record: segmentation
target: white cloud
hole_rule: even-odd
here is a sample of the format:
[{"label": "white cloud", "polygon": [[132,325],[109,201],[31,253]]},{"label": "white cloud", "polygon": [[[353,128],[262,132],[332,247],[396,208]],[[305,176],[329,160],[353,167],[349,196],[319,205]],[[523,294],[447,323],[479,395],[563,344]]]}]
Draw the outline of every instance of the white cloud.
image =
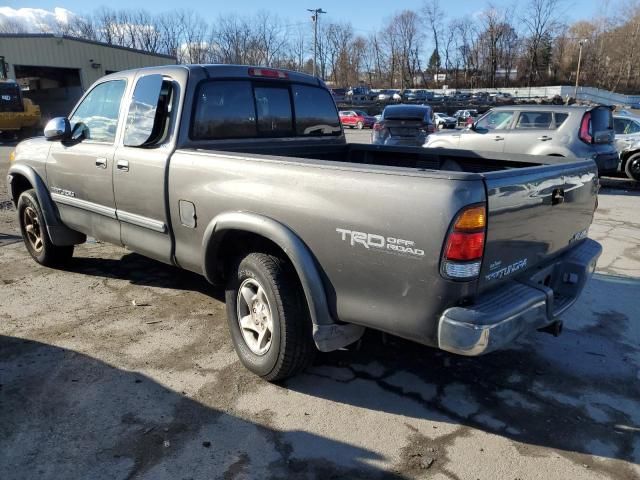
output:
[{"label": "white cloud", "polygon": [[22,8],[16,9],[9,7],[0,7],[0,31],[6,30],[19,31],[23,31],[27,33],[32,33],[53,32],[59,29],[59,25],[67,25],[76,15],[72,12],[66,9],[57,7],[52,11],[42,9],[30,8]]}]

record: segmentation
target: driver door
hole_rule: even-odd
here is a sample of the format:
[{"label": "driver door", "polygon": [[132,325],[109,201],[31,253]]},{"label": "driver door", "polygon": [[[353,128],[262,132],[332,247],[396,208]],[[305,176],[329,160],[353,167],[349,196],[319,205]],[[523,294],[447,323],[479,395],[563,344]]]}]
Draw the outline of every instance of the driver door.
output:
[{"label": "driver door", "polygon": [[72,130],[71,139],[52,143],[46,167],[47,181],[52,197],[58,208],[61,219],[68,226],[95,238],[114,243],[120,243],[120,226],[116,216],[116,211],[113,186],[113,162],[115,150],[115,142],[119,129],[119,117],[122,101],[127,85],[124,79],[104,81],[96,85],[86,94],[69,119]]},{"label": "driver door", "polygon": [[486,151],[503,152],[505,148],[505,141],[510,130],[514,115],[514,111],[495,110],[488,113],[476,122],[476,127],[463,130],[461,134],[459,148],[464,149],[482,150]]}]

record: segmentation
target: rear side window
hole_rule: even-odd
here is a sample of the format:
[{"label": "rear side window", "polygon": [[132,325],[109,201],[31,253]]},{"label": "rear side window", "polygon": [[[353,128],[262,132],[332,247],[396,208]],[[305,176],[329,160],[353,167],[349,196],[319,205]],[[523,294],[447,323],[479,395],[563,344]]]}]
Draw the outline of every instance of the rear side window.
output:
[{"label": "rear side window", "polygon": [[335,106],[332,98],[328,91],[315,87],[303,85],[291,85],[294,102],[294,106],[296,117],[296,133],[300,136],[329,135],[340,135],[341,131],[340,123]]},{"label": "rear side window", "polygon": [[555,127],[556,129],[560,127],[566,120],[568,118],[569,114],[565,113],[556,113],[558,112],[554,113],[555,121]]},{"label": "rear side window", "polygon": [[552,113],[543,111],[522,111],[519,115],[515,128],[518,129],[550,129],[552,122]]},{"label": "rear side window", "polygon": [[249,81],[216,81],[201,84],[198,90],[191,133],[191,138],[198,140],[257,137],[257,129],[252,86]]}]

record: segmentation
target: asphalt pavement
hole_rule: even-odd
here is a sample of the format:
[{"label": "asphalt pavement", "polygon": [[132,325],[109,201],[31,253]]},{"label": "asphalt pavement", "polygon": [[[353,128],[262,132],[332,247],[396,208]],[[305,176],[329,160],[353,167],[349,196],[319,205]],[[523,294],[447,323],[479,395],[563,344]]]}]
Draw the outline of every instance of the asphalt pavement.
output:
[{"label": "asphalt pavement", "polygon": [[[577,304],[563,315],[565,331],[559,338],[537,333],[518,341],[512,348],[478,358],[461,357],[369,331],[358,347],[322,355],[306,373],[279,385],[267,383],[247,372],[237,360],[229,337],[221,294],[200,277],[153,261],[119,247],[92,241],[78,247],[72,264],[60,270],[41,267],[31,260],[20,240],[15,215],[4,185],[10,148],[0,147],[0,306],[0,479],[263,479],[510,479],[640,479],[640,247],[640,189],[624,179],[605,179],[590,236],[603,244],[604,252],[596,273]],[[346,132],[350,140],[368,141],[370,130]]]}]

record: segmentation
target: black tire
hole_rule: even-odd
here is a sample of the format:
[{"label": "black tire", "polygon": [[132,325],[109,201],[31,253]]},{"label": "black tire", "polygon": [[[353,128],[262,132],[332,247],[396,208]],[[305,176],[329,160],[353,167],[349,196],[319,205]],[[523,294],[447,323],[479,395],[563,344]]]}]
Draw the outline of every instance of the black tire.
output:
[{"label": "black tire", "polygon": [[625,172],[629,179],[633,180],[640,183],[640,153],[636,153],[628,158],[625,164]]},{"label": "black tire", "polygon": [[[74,246],[57,246],[52,243],[48,235],[43,214],[34,190],[30,189],[25,191],[20,195],[17,206],[19,223],[23,239],[28,252],[36,262],[42,265],[50,267],[62,265],[66,263],[71,259],[74,250]],[[39,238],[40,242],[33,240],[35,237]],[[37,231],[34,234],[34,227]],[[29,232],[29,225],[31,228]]]},{"label": "black tire", "polygon": [[[300,372],[312,363],[316,353],[316,349],[312,339],[311,322],[305,299],[295,272],[289,262],[272,255],[261,253],[250,253],[236,261],[235,266],[229,274],[225,293],[228,323],[234,347],[243,365],[252,372],[268,381],[276,381],[286,379]],[[272,326],[271,343],[266,353],[259,354],[254,353],[245,339],[240,326],[241,295],[240,288],[247,281],[256,282],[263,288],[271,311]]]}]

